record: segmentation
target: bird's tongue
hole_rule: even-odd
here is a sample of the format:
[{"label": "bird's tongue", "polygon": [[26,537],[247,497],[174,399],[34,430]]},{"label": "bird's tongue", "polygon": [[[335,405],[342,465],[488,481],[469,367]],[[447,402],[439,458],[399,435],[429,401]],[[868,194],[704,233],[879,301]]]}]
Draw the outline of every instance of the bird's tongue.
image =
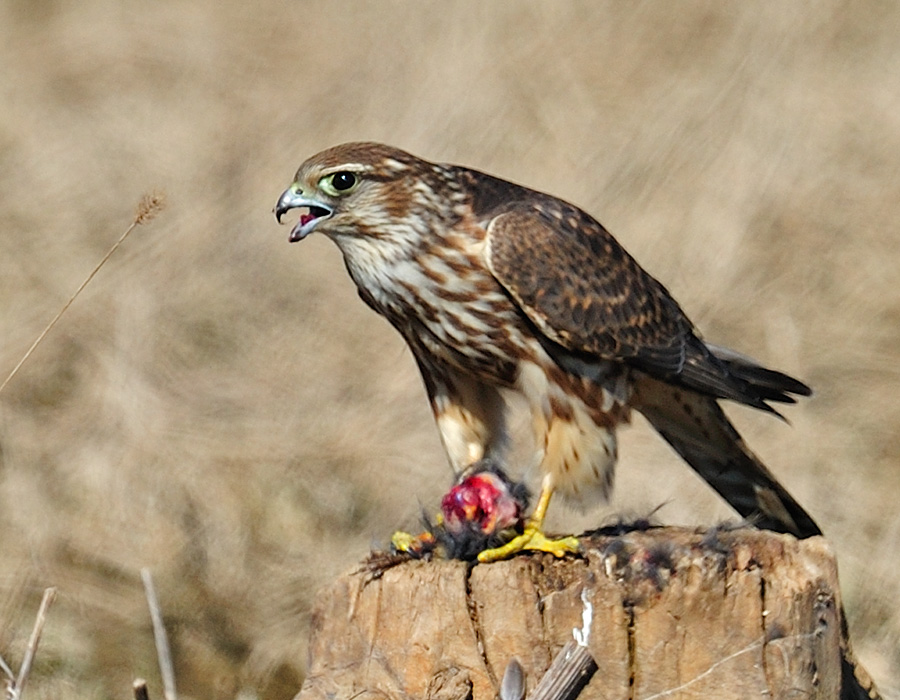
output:
[{"label": "bird's tongue", "polygon": [[311,221],[318,217],[307,209],[307,212],[300,215],[300,225],[304,226]]}]

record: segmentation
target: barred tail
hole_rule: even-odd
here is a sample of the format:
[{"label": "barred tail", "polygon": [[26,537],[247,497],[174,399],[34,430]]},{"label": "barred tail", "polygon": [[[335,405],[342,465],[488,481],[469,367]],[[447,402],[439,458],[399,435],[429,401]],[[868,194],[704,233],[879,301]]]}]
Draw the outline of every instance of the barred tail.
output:
[{"label": "barred tail", "polygon": [[682,389],[641,374],[635,383],[634,405],[650,422],[660,434],[738,513],[759,528],[792,534],[800,538],[821,534],[820,529],[812,518],[794,499],[765,466],[747,447],[714,398],[686,389]]}]

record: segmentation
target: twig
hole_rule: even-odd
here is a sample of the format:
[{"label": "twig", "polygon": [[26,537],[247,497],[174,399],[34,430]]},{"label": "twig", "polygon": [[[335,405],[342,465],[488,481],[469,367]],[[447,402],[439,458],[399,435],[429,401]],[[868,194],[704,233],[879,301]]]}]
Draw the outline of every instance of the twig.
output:
[{"label": "twig", "polygon": [[1,655],[0,656],[0,668],[7,677],[9,683],[15,683],[15,675],[10,668]]},{"label": "twig", "polygon": [[554,659],[549,668],[533,691],[527,700],[574,700],[597,670],[597,665],[587,648],[571,639],[563,648]]},{"label": "twig", "polygon": [[9,694],[16,700],[21,700],[30,673],[49,608],[55,600],[57,588],[52,587],[45,589],[42,600],[18,675]]},{"label": "twig", "polygon": [[141,575],[150,612],[161,675],[165,700],[177,700],[174,669],[168,641],[160,608],[149,569],[141,568]]},{"label": "twig", "polygon": [[585,588],[581,596],[583,604],[582,629],[573,629],[573,640],[569,641],[557,655],[546,672],[532,692],[527,700],[575,700],[581,691],[597,670],[598,666],[588,649],[593,610]]},{"label": "twig", "polygon": [[72,304],[98,272],[136,227],[152,220],[164,206],[164,197],[160,194],[150,194],[144,196],[138,205],[133,221],[117,241],[104,256],[51,321],[39,335],[0,386],[0,394],[7,385]]},{"label": "twig", "polygon": [[133,681],[133,694],[134,700],[149,700],[149,695],[146,680],[138,678]]}]

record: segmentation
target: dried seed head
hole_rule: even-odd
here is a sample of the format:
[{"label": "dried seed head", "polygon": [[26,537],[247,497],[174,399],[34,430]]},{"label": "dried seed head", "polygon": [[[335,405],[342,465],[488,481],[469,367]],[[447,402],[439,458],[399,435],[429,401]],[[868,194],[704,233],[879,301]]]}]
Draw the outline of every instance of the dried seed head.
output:
[{"label": "dried seed head", "polygon": [[143,195],[137,207],[134,222],[137,226],[151,221],[165,206],[165,195],[161,192],[152,192]]}]

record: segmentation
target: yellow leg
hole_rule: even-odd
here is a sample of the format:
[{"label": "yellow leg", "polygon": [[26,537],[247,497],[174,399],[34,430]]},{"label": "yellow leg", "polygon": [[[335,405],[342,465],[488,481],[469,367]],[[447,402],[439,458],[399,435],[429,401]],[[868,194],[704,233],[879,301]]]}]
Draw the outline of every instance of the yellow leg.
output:
[{"label": "yellow leg", "polygon": [[478,560],[483,563],[501,560],[525,550],[534,550],[548,552],[560,557],[570,553],[576,553],[580,551],[580,545],[577,537],[571,536],[552,541],[544,535],[541,528],[553,493],[552,485],[549,475],[544,479],[538,501],[531,517],[522,534],[514,538],[503,546],[481,552],[478,556]]}]

